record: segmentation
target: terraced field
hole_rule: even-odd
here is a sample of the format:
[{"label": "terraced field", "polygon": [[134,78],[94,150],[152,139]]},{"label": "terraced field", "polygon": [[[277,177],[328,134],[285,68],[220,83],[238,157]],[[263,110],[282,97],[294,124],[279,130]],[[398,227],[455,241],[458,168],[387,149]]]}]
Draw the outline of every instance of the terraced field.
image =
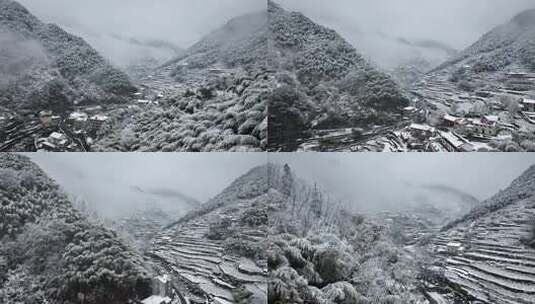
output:
[{"label": "terraced field", "polygon": [[[435,250],[440,253],[446,262],[446,277],[453,285],[457,285],[470,297],[486,303],[526,303],[535,303],[535,250],[522,245],[521,239],[529,234],[528,222],[535,218],[535,199],[531,197],[517,202],[481,218],[471,223],[462,224],[455,229],[446,232],[437,237]],[[448,244],[459,242],[465,249],[456,252],[447,253]]]},{"label": "terraced field", "polygon": [[[235,210],[246,210],[256,199],[246,199],[227,207],[222,207],[211,212],[169,229],[165,231],[154,240],[151,255],[156,258],[175,280],[173,288],[185,299],[186,303],[237,303],[233,294],[240,287],[246,290],[245,293],[250,293],[247,303],[267,304],[267,270],[263,262],[256,262],[250,259],[225,252],[223,240],[213,240],[206,237],[209,231],[210,224],[219,221],[223,218],[230,219],[234,225],[238,225],[239,213]],[[260,243],[267,237],[265,229],[240,229],[240,238]]]}]

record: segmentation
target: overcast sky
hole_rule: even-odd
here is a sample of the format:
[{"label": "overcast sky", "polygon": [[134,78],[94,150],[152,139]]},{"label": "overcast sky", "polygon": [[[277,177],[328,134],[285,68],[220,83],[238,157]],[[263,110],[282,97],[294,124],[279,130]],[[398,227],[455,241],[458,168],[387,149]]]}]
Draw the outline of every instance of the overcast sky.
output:
[{"label": "overcast sky", "polygon": [[166,189],[175,190],[203,202],[216,195],[225,188],[235,179],[257,165],[264,165],[267,160],[265,153],[104,153],[27,153],[30,157],[69,193],[87,200],[93,203],[107,214],[128,212],[129,202],[124,200],[131,199],[131,187],[135,186],[145,189]]},{"label": "overcast sky", "polygon": [[[35,15],[44,21],[56,23],[70,31],[81,35],[105,55],[116,61],[121,61],[120,54],[127,47],[111,40],[105,35],[110,34],[143,40],[163,40],[171,42],[183,48],[187,48],[205,35],[221,26],[232,18],[251,12],[266,10],[266,0],[94,0],[88,1],[74,0],[18,0],[24,5]],[[113,48],[112,43],[117,45]]]},{"label": "overcast sky", "polygon": [[447,43],[458,48],[466,47],[492,28],[507,21],[519,12],[528,8],[535,8],[535,2],[531,0],[413,0],[409,1],[401,0],[329,0],[327,6],[325,0],[278,0],[285,7],[302,12],[311,17],[333,25],[348,26],[352,25],[362,31],[372,32],[376,31],[408,38],[433,38]]},{"label": "overcast sky", "polygon": [[480,153],[474,154],[460,153],[456,154],[424,153],[385,154],[381,153],[314,153],[288,154],[278,153],[269,155],[271,161],[283,164],[288,163],[294,170],[299,177],[316,182],[337,198],[347,202],[351,202],[360,211],[371,209],[375,210],[384,206],[402,203],[402,199],[408,191],[408,187],[423,185],[443,185],[452,187],[474,196],[480,200],[488,198],[507,186],[525,170],[535,163],[535,154],[509,153]]},{"label": "overcast sky", "polygon": [[281,5],[290,10],[302,12],[313,20],[336,30],[368,57],[383,66],[393,64],[391,56],[399,55],[400,50],[393,45],[381,40],[387,38],[394,39],[400,37],[412,40],[433,39],[460,50],[472,44],[484,34],[496,26],[505,23],[518,13],[528,8],[535,8],[535,1],[530,0],[379,0],[305,0],[277,0]]}]

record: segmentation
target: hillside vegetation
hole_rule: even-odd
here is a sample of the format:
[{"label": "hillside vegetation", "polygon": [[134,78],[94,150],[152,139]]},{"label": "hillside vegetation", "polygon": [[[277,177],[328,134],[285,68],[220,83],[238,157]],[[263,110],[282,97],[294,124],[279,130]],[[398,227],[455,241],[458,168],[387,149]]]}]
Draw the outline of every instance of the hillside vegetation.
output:
[{"label": "hillside vegetation", "polygon": [[379,71],[362,57],[355,48],[334,31],[317,24],[302,14],[286,11],[274,2],[268,1],[270,50],[273,54],[275,67],[277,74],[278,87],[273,92],[270,102],[270,144],[274,144],[273,148],[292,149],[287,139],[301,136],[309,129],[324,129],[365,125],[371,120],[376,124],[394,122],[394,113],[398,113],[401,108],[407,105],[408,101],[397,84],[386,74]]},{"label": "hillside vegetation", "polygon": [[346,212],[341,204],[329,198],[327,194],[315,185],[311,186],[297,179],[288,165],[282,167],[272,166],[270,170],[270,185],[271,205],[268,262],[270,272],[269,291],[269,303],[323,303],[327,304],[372,303],[418,303],[424,300],[418,291],[419,264],[405,253],[400,246],[394,242],[387,228],[364,217]]},{"label": "hillside vegetation", "polygon": [[17,2],[10,0],[0,0],[0,60],[1,64],[0,73],[0,102],[5,106],[20,110],[52,109],[61,110],[76,104],[100,102],[123,102],[127,96],[136,90],[125,73],[114,68],[94,49],[82,39],[68,33],[56,25],[43,23]]},{"label": "hillside vegetation", "polygon": [[237,17],[206,36],[181,55],[162,66],[155,73],[155,77],[170,84],[163,99],[159,101],[161,106],[149,108],[141,112],[137,109],[122,109],[112,114],[113,118],[104,127],[94,148],[99,151],[188,151],[192,152],[227,151],[264,151],[267,144],[267,102],[269,93],[275,85],[274,78],[267,65],[267,20],[265,11]]},{"label": "hillside vegetation", "polygon": [[56,183],[47,177],[45,173],[26,157],[13,154],[1,154],[0,162],[0,270],[0,303],[110,303],[123,304],[130,300],[141,299],[151,294],[150,279],[141,257],[120,241],[116,233],[99,226],[90,223],[75,210],[69,200]]},{"label": "hillside vegetation", "polygon": [[535,9],[531,9],[520,13],[507,23],[496,27],[484,35],[472,45],[463,51],[453,59],[438,67],[437,70],[461,63],[471,65],[474,70],[482,72],[490,72],[502,70],[510,66],[521,66],[529,70],[535,70]]}]

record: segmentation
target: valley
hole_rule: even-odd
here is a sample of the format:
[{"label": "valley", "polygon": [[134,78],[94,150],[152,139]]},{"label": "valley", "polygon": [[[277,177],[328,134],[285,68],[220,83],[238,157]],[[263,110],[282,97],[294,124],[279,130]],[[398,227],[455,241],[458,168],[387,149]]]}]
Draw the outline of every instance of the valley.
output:
[{"label": "valley", "polygon": [[[148,58],[120,69],[113,66],[83,39],[66,32],[57,25],[44,23],[16,1],[4,0],[0,3],[0,30],[7,38],[2,50],[7,67],[1,69],[0,96],[0,151],[7,152],[27,151],[74,152],[115,151],[164,151],[169,152],[190,151],[262,151],[267,143],[267,109],[264,96],[273,85],[272,77],[266,63],[267,41],[265,25],[267,21],[264,12],[247,14],[230,19],[220,28],[213,31],[185,50],[176,51],[174,56],[165,61]],[[169,48],[166,43],[161,48]]]},{"label": "valley", "polygon": [[[530,152],[535,150],[535,75],[533,71],[533,24],[530,20],[535,14],[533,9],[519,13],[506,22],[491,29],[470,46],[459,52],[450,50],[441,62],[431,64],[425,53],[414,49],[410,61],[399,57],[400,66],[386,69],[368,59],[351,61],[347,56],[348,52],[360,54],[359,43],[366,43],[366,38],[352,40],[351,51],[332,50],[326,54],[309,51],[307,60],[324,62],[323,74],[310,80],[314,70],[310,64],[303,71],[298,65],[292,70],[279,69],[281,85],[296,90],[297,94],[276,91],[273,103],[273,150],[340,152]],[[307,22],[299,23],[303,33],[312,28],[319,28],[309,37],[309,41],[322,42],[327,46],[338,33],[328,28],[333,37],[318,31],[322,26],[307,18]],[[293,53],[302,46],[284,42],[276,42],[280,63],[295,60]],[[349,72],[329,66],[325,63],[338,61],[360,65],[355,71]],[[283,136],[283,130],[277,130],[278,118],[291,120],[293,131]],[[286,101],[287,108],[285,116],[277,113],[279,99]],[[274,35],[283,25],[277,25]],[[380,51],[375,58],[383,58]],[[305,84],[307,88],[299,88],[299,84]],[[310,42],[310,50],[314,49],[314,44]],[[381,72],[387,78],[381,79]],[[286,67],[290,63],[279,64]],[[286,138],[280,141],[277,136]]]},{"label": "valley", "polygon": [[429,187],[415,191],[419,203],[411,207],[401,200],[397,210],[360,214],[348,212],[342,203],[333,204],[332,197],[317,185],[311,186],[293,174],[289,167],[275,167],[272,171],[272,208],[277,211],[271,217],[269,262],[270,272],[270,303],[291,303],[303,301],[324,301],[328,303],[344,303],[348,299],[353,303],[379,303],[386,300],[395,303],[483,303],[494,304],[531,303],[535,297],[535,283],[532,269],[535,251],[529,243],[533,236],[535,214],[534,179],[535,167],[531,167],[506,188],[487,200],[479,202],[469,195],[446,187]]}]

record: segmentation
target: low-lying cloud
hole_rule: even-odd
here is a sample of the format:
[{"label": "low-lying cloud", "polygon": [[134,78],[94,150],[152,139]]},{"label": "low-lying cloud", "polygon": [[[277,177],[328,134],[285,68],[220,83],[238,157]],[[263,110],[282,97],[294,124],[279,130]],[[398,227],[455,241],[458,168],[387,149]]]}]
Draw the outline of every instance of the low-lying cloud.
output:
[{"label": "low-lying cloud", "polygon": [[45,22],[56,23],[72,33],[83,37],[106,57],[116,64],[127,64],[139,57],[139,51],[150,55],[173,56],[169,49],[163,48],[164,54],[153,54],[156,49],[129,43],[125,40],[132,39],[143,42],[164,41],[182,48],[187,48],[196,42],[205,35],[221,26],[234,17],[255,11],[266,10],[266,0],[159,0],[155,1],[139,0],[103,0],[83,1],[61,0],[20,0],[31,12]]},{"label": "low-lying cloud", "polygon": [[535,163],[535,155],[518,153],[508,154],[444,154],[440,153],[390,154],[373,153],[369,154],[336,153],[286,154],[270,155],[270,161],[289,164],[299,177],[319,184],[335,197],[351,205],[360,212],[377,211],[399,208],[415,202],[415,194],[428,192],[421,189],[435,190],[440,187],[443,194],[449,187],[451,193],[459,197],[466,195],[465,201],[470,202],[474,198],[480,201],[485,200],[506,187],[525,170]]}]

